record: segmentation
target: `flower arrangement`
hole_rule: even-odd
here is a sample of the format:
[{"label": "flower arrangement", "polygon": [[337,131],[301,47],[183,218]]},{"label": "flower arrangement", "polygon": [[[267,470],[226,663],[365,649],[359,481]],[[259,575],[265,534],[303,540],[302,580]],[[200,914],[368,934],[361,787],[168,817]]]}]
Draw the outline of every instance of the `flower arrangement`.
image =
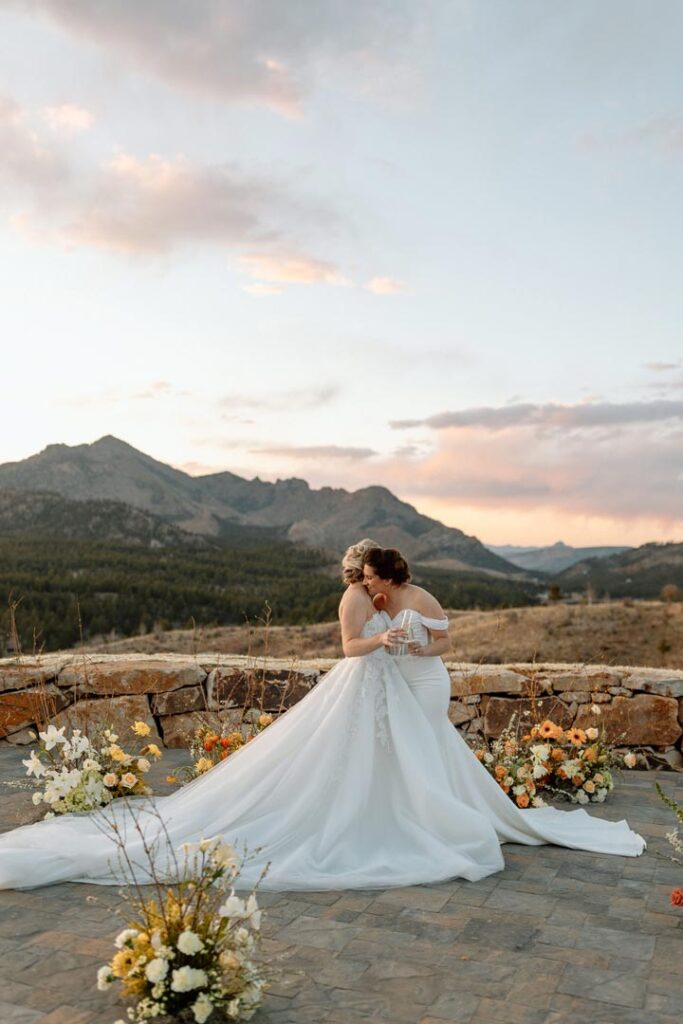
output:
[{"label": "flower arrangement", "polygon": [[266,981],[254,958],[260,941],[261,915],[254,888],[245,900],[236,895],[234,889],[241,867],[234,849],[219,836],[180,846],[185,859],[177,876],[183,879],[172,887],[165,887],[156,879],[155,893],[151,898],[138,887],[130,905],[127,926],[115,939],[116,950],[110,962],[98,969],[97,986],[101,991],[120,981],[126,995],[135,998],[135,1004],[128,1009],[128,1021],[192,1021],[202,1024],[210,1020],[247,1021],[260,1005]]},{"label": "flower arrangement", "polygon": [[[671,858],[675,863],[682,864],[683,860],[678,858],[683,856],[683,837],[679,828],[675,827],[666,837],[669,843],[678,855]],[[655,783],[656,789],[660,798],[674,813],[679,823],[683,826],[683,805],[678,804],[675,800],[669,798],[663,791],[659,783]],[[683,907],[683,888],[675,887],[671,894],[671,902],[673,906]]]},{"label": "flower arrangement", "polygon": [[[474,749],[475,755],[503,789],[520,808],[546,806],[541,792],[545,791],[576,803],[603,802],[614,786],[612,769],[623,763],[605,742],[604,731],[593,726],[584,730],[574,727],[566,730],[549,719],[535,725],[520,737],[514,717],[505,731],[487,748]],[[593,714],[600,715],[600,710],[597,705],[592,705]],[[632,767],[629,757],[636,757],[627,754],[623,762]]]},{"label": "flower arrangement", "polygon": [[271,724],[274,720],[274,716],[257,708],[250,708],[244,714],[239,728],[235,728],[227,722],[219,732],[202,723],[195,732],[189,748],[193,763],[181,768],[171,776],[167,777],[167,781],[176,782],[179,777],[186,783],[209,771],[247,743]]},{"label": "flower arrangement", "polygon": [[[48,808],[45,817],[74,812],[88,812],[107,805],[117,797],[148,795],[152,792],[143,779],[151,766],[149,758],[158,759],[163,755],[155,743],[147,743],[136,753],[128,753],[118,743],[119,736],[106,727],[98,737],[92,740],[78,729],[72,730],[69,736],[65,735],[66,727],[57,728],[51,723],[45,731],[39,733],[39,751],[32,750],[29,758],[22,761],[27,770],[26,774],[33,777],[38,785],[32,796],[34,806],[45,804]],[[136,737],[144,738],[150,734],[150,727],[142,721],[136,721],[131,728]]]}]

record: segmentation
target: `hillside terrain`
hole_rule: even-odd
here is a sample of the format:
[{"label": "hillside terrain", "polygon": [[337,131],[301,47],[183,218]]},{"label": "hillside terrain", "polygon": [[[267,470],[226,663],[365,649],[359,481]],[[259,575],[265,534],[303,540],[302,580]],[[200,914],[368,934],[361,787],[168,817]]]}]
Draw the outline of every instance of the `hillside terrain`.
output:
[{"label": "hillside terrain", "polygon": [[674,584],[683,592],[683,543],[650,543],[620,553],[602,558],[592,558],[578,563],[554,577],[553,581],[566,593],[590,590],[596,598],[608,596],[615,598],[658,598],[663,587]]},{"label": "hillside terrain", "polygon": [[215,538],[233,534],[236,527],[256,527],[273,532],[280,538],[308,548],[324,549],[336,555],[363,536],[371,536],[384,546],[399,547],[409,560],[450,570],[471,570],[523,579],[526,573],[486,548],[478,539],[423,515],[383,487],[371,486],[354,492],[327,487],[316,490],[300,479],[279,480],[274,483],[245,479],[228,472],[194,477],[154,459],[112,436],[106,436],[91,444],[72,446],[57,443],[22,461],[0,465],[0,490],[51,491],[75,501],[105,500],[122,502],[157,516],[186,531]]},{"label": "hillside terrain", "polygon": [[[496,663],[537,661],[597,664],[622,664],[683,669],[683,604],[654,602],[614,602],[588,605],[557,605],[545,607],[527,607],[497,611],[450,611],[451,660]],[[341,657],[339,627],[335,621],[311,625],[262,627],[254,625],[167,632],[154,631],[144,636],[91,645],[84,649],[94,651],[152,653],[168,652],[193,653],[204,651],[261,656],[266,652],[275,658]]]}]

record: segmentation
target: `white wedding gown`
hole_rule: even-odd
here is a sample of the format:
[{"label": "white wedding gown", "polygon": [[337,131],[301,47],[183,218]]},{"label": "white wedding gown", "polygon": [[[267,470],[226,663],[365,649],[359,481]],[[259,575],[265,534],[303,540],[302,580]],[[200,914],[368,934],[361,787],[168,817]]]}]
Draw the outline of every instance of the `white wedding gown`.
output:
[{"label": "white wedding gown", "polygon": [[[139,881],[149,880],[147,862],[133,814],[150,842],[163,824],[172,845],[218,835],[253,854],[241,876],[245,887],[255,882],[267,861],[271,865],[262,887],[275,890],[369,888],[409,885],[460,877],[474,881],[504,868],[500,843],[554,844],[601,853],[638,856],[646,843],[622,821],[614,823],[591,817],[583,810],[517,809],[475,757],[446,716],[451,683],[440,657],[391,657],[382,648],[366,656],[343,659],[297,704],[250,743],[208,773],[169,796],[126,803],[119,801],[92,815],[66,815],[13,830],[0,836],[0,888],[29,888],[67,880],[116,885],[125,879],[104,821],[116,821]],[[155,852],[156,869],[169,879],[175,874],[167,846],[160,842]],[[383,632],[390,621],[385,612],[374,614],[363,629],[363,637]],[[447,623],[416,616],[425,643],[427,628],[444,629]]]}]

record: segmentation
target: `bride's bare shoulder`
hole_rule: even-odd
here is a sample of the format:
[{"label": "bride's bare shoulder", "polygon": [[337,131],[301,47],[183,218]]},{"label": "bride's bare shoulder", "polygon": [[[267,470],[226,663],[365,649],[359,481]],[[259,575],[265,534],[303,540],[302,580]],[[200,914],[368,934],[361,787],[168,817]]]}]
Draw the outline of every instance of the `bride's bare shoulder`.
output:
[{"label": "bride's bare shoulder", "polygon": [[354,606],[370,606],[372,602],[365,587],[361,582],[349,584],[342,596],[340,603],[340,607]]},{"label": "bride's bare shoulder", "polygon": [[408,584],[410,590],[411,606],[426,617],[436,619],[441,619],[445,617],[442,607],[435,597],[423,588],[413,584]]}]

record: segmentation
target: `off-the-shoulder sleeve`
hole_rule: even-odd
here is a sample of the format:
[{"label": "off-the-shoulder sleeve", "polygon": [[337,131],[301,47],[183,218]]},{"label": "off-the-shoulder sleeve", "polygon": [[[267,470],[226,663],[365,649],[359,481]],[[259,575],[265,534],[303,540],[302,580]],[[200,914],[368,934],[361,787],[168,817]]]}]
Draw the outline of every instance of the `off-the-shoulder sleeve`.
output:
[{"label": "off-the-shoulder sleeve", "polygon": [[447,630],[448,626],[448,618],[438,619],[427,618],[423,615],[419,615],[423,624],[427,629],[434,630]]}]

